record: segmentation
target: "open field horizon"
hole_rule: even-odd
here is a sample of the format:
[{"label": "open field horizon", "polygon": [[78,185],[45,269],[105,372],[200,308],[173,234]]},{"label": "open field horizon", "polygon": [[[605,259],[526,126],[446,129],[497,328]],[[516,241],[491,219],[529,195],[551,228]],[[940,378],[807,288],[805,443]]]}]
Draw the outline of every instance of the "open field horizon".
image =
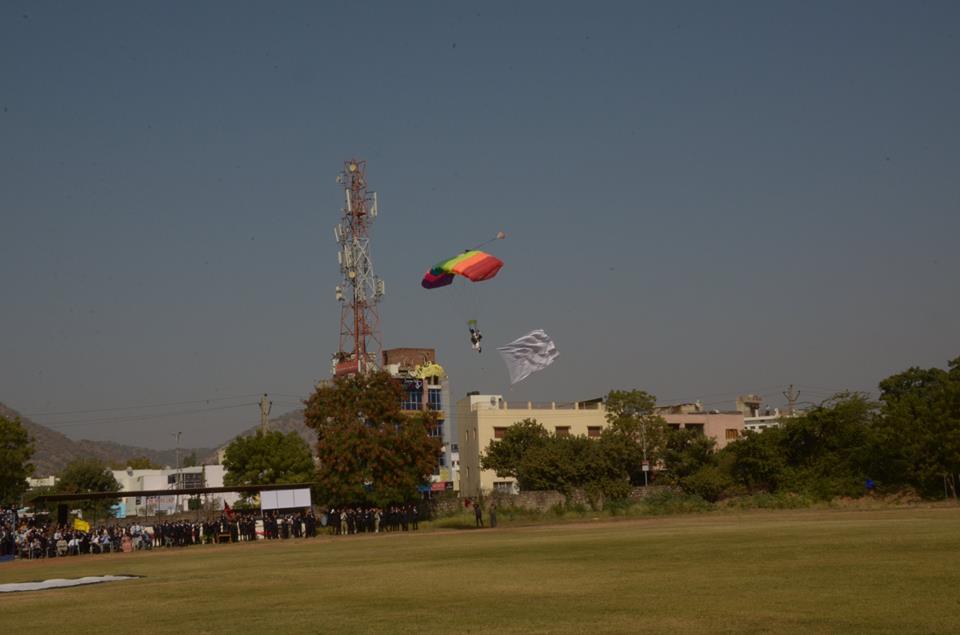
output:
[{"label": "open field horizon", "polygon": [[960,600],[954,589],[960,580],[960,508],[947,506],[863,511],[827,510],[764,511],[518,526],[479,531],[441,531],[202,546],[147,552],[0,564],[0,583],[111,574],[144,575],[139,580],[0,596],[4,627],[11,632],[51,632],[68,626],[73,633],[104,632],[119,628],[136,633],[217,633],[274,630],[278,632],[775,632],[955,632],[960,625]]}]

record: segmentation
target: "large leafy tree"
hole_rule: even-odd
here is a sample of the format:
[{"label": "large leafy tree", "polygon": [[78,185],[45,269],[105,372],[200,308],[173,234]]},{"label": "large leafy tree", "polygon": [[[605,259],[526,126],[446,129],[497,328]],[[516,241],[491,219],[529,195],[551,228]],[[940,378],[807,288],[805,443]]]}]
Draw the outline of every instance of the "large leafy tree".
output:
[{"label": "large leafy tree", "polygon": [[[116,480],[108,467],[103,463],[94,459],[77,459],[66,466],[59,476],[57,483],[57,489],[64,493],[95,493],[116,492],[120,491],[120,485]],[[119,498],[81,500],[78,507],[86,512],[93,512],[96,517],[106,516],[110,507],[119,502]]]},{"label": "large leafy tree", "polygon": [[381,505],[412,500],[416,497],[418,486],[426,483],[435,468],[440,449],[440,442],[429,435],[436,422],[435,414],[428,411],[405,413],[401,408],[402,391],[400,386],[387,372],[376,372],[335,378],[331,383],[319,386],[306,402],[305,423],[317,432],[317,453],[319,460],[317,472],[318,492],[322,501],[335,505],[370,503]]},{"label": "large leafy tree", "polygon": [[801,416],[784,420],[779,438],[785,464],[781,487],[804,492],[822,498],[863,494],[865,480],[872,475],[871,466],[875,464],[874,449],[875,443],[873,431],[876,420],[876,405],[861,393],[846,393],[839,394]]},{"label": "large leafy tree", "polygon": [[877,468],[885,482],[913,485],[927,495],[936,495],[946,487],[955,497],[957,488],[956,478],[960,471],[960,357],[949,362],[948,370],[936,368],[924,369],[914,367],[880,382],[882,408],[877,430],[877,456],[883,459]]},{"label": "large leafy tree", "polygon": [[644,482],[642,465],[645,458],[651,467],[660,464],[667,442],[669,429],[665,421],[655,410],[656,400],[654,396],[642,390],[634,390],[630,391],[612,390],[605,399],[606,419],[610,425],[607,442],[613,451],[615,446],[620,458],[628,472],[632,483],[639,484]]},{"label": "large leafy tree", "polygon": [[521,489],[530,489],[530,484],[523,482],[520,478],[521,465],[527,453],[534,448],[538,448],[546,444],[550,437],[546,429],[534,419],[527,418],[508,427],[502,438],[492,442],[480,458],[481,469],[490,469],[495,470],[498,476],[518,478]]},{"label": "large leafy tree", "polygon": [[0,505],[12,505],[19,504],[21,495],[28,489],[27,479],[33,472],[34,466],[29,462],[34,450],[33,442],[28,433],[18,418],[11,420],[0,415]]},{"label": "large leafy tree", "polygon": [[583,436],[551,435],[534,419],[525,419],[508,427],[502,438],[491,441],[481,458],[481,468],[495,470],[498,476],[515,477],[521,490],[556,490],[566,493],[577,487],[599,492],[610,498],[624,498],[629,492],[629,479],[622,458],[621,446],[609,438],[591,439]]},{"label": "large leafy tree", "polygon": [[223,461],[226,471],[223,482],[227,485],[248,485],[287,484],[311,482],[314,476],[314,465],[309,446],[295,431],[285,434],[279,431],[258,431],[253,435],[235,438],[227,447]]},{"label": "large leafy tree", "polygon": [[770,428],[761,432],[748,431],[738,440],[727,445],[721,452],[727,461],[733,481],[747,492],[752,493],[761,491],[774,492],[783,480],[783,473],[785,466],[785,456],[783,450],[783,430],[779,428]]},{"label": "large leafy tree", "polygon": [[702,468],[708,466],[716,466],[718,462],[715,451],[716,441],[699,432],[687,429],[671,431],[668,435],[666,447],[664,451],[664,458],[667,480],[675,484],[681,484],[684,479],[692,475]]},{"label": "large leafy tree", "polygon": [[663,457],[665,468],[664,480],[680,487],[686,492],[698,495],[707,500],[714,501],[722,497],[733,484],[729,476],[729,467],[725,465],[721,466],[719,454],[715,451],[716,441],[695,430],[684,429],[669,431]]}]

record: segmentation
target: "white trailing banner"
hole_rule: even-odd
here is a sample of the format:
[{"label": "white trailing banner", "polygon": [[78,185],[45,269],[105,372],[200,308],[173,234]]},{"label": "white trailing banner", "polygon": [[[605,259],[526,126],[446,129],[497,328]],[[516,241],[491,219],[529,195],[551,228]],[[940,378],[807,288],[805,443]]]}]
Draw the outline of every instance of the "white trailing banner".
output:
[{"label": "white trailing banner", "polygon": [[506,363],[512,384],[519,382],[534,372],[541,370],[552,364],[559,354],[553,341],[542,329],[537,329],[497,349]]}]

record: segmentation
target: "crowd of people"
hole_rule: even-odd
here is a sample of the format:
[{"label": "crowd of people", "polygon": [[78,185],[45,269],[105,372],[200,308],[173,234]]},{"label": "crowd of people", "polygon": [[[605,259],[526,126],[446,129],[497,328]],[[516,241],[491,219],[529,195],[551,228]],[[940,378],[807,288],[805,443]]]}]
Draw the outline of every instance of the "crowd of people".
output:
[{"label": "crowd of people", "polygon": [[420,511],[417,505],[413,504],[407,505],[393,505],[382,509],[378,507],[351,507],[339,509],[333,508],[324,514],[320,521],[325,525],[332,527],[336,535],[343,535],[361,533],[373,533],[418,530],[420,518]]},{"label": "crowd of people", "polygon": [[149,524],[134,522],[119,524],[102,524],[83,529],[74,524],[64,525],[48,522],[41,516],[18,519],[8,516],[0,524],[0,556],[12,556],[24,559],[46,558],[177,547],[209,543],[250,541],[260,538],[270,540],[317,536],[317,517],[312,513],[299,512],[287,514],[234,514],[207,521],[168,520]]},{"label": "crowd of people", "polygon": [[332,508],[317,516],[311,511],[303,510],[291,513],[226,511],[217,518],[204,521],[164,520],[145,525],[136,520],[124,523],[102,524],[87,527],[86,523],[58,524],[43,516],[20,518],[11,510],[5,510],[0,516],[0,555],[28,559],[60,557],[161,548],[185,547],[198,544],[316,537],[319,531],[335,535],[407,531],[419,528],[420,510],[416,504],[389,506],[385,508],[365,507]]}]

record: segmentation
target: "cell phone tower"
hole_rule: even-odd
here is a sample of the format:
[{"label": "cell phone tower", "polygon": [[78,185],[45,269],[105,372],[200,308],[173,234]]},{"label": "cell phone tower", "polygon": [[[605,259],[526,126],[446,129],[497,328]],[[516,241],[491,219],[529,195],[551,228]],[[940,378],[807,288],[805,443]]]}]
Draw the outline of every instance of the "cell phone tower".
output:
[{"label": "cell phone tower", "polygon": [[369,227],[378,214],[376,193],[368,191],[365,174],[366,161],[353,159],[344,162],[344,171],[337,176],[337,182],[343,185],[345,200],[342,219],[333,229],[338,246],[338,259],[343,280],[336,288],[336,298],[341,304],[341,318],[339,348],[333,359],[333,375],[345,375],[368,372],[377,368],[382,346],[377,306],[384,293],[384,282],[375,275],[370,253]]}]

